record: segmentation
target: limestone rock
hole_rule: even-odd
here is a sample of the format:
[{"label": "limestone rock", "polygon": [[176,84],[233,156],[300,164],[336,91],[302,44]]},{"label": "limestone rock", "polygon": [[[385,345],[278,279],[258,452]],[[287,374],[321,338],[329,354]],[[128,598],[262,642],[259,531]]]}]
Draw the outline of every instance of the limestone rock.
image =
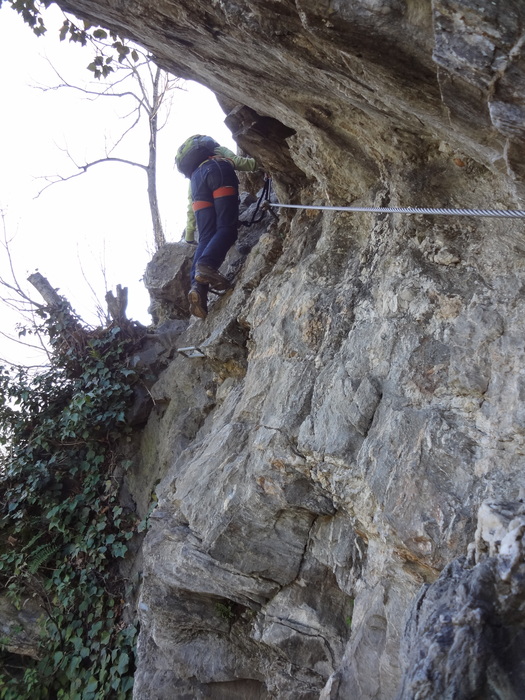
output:
[{"label": "limestone rock", "polygon": [[521,656],[525,639],[524,622],[525,600],[525,553],[523,536],[525,532],[525,508],[522,502],[508,503],[484,503],[480,509],[473,562],[465,557],[455,560],[445,568],[436,582],[422,589],[415,604],[407,626],[406,674],[399,698],[414,697],[459,700],[475,697],[490,697],[521,698],[525,684],[525,665]]},{"label": "limestone rock", "polygon": [[[524,494],[525,241],[522,220],[280,210],[278,223],[269,215],[263,235],[232,251],[224,269],[235,282],[232,292],[213,300],[206,321],[191,319],[176,341],[171,360],[150,390],[156,404],[143,431],[129,482],[141,514],[147,511],[155,484],[158,502],[144,546],[144,577],[139,608],[141,624],[134,698],[235,698],[407,700],[418,697],[523,697],[525,684],[519,646],[523,642],[521,510],[485,507],[477,531],[478,561],[467,558],[481,504],[518,503]],[[522,209],[524,200],[523,59],[525,9],[521,0],[365,0],[341,2],[235,0],[229,1],[59,0],[61,7],[113,28],[144,44],[165,67],[215,89],[240,146],[270,171],[281,203]],[[167,317],[187,319],[182,283],[173,290],[171,248],[160,252],[170,273],[151,280],[151,287],[172,305]],[[198,358],[180,355],[180,347],[204,347]]]},{"label": "limestone rock", "polygon": [[41,628],[44,612],[42,601],[37,599],[27,599],[18,607],[13,604],[6,594],[1,594],[0,599],[0,632],[3,648],[11,653],[38,659],[39,655],[39,646],[41,642]]},{"label": "limestone rock", "polygon": [[144,276],[144,283],[150,295],[152,303],[149,310],[156,324],[157,323],[171,319],[184,319],[189,317],[189,304],[187,297],[190,284],[190,275],[191,263],[194,251],[194,245],[183,242],[165,244],[156,252],[146,269]]}]

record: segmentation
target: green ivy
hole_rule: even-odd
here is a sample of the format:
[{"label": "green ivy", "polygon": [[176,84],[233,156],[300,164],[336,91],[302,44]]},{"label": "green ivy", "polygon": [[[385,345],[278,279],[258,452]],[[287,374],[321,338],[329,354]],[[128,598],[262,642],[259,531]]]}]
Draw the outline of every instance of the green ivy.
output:
[{"label": "green ivy", "polygon": [[137,374],[128,364],[134,345],[132,329],[115,326],[90,332],[82,328],[66,303],[44,314],[44,322],[53,350],[51,365],[37,375],[22,367],[13,370],[0,366],[0,584],[15,605],[21,606],[31,596],[42,606],[39,658],[13,664],[7,651],[0,652],[0,699],[5,700],[39,700],[61,698],[69,700],[126,699],[132,696],[136,628],[126,612],[126,589],[118,568],[137,529],[136,516],[121,507],[118,496],[121,477],[127,466],[119,448],[130,431],[125,419]]},{"label": "green ivy", "polygon": [[[47,7],[52,4],[52,0],[43,0],[40,2],[37,0],[8,0],[11,6],[21,15],[24,20],[33,30],[36,35],[44,34],[46,30],[41,13],[42,9]],[[0,8],[1,6],[4,0],[0,0]]]},{"label": "green ivy", "polygon": [[[59,31],[59,37],[61,41],[68,40],[73,43],[78,43],[84,46],[89,43],[95,48],[96,54],[95,59],[88,64],[87,69],[92,72],[97,79],[105,78],[114,71],[115,59],[119,64],[129,57],[135,64],[140,59],[137,51],[129,46],[116,33],[94,25],[87,21],[81,22],[81,26],[69,18],[65,19]],[[13,9],[19,13],[37,36],[43,35],[47,31],[42,13],[48,6],[52,4],[53,0],[7,0]],[[0,6],[4,0],[0,0]]]}]

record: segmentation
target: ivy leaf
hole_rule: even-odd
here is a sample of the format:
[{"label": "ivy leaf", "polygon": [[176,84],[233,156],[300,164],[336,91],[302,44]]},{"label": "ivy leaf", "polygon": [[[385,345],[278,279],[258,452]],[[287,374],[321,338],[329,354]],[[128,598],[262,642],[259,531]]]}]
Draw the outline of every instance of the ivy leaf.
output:
[{"label": "ivy leaf", "polygon": [[87,693],[94,693],[97,689],[98,685],[98,681],[92,676],[91,676],[85,689],[86,694]]},{"label": "ivy leaf", "polygon": [[129,657],[127,653],[126,652],[122,652],[119,658],[117,666],[117,673],[122,676],[126,671],[128,667],[129,661]]},{"label": "ivy leaf", "polygon": [[125,544],[121,543],[116,543],[111,546],[111,548],[113,556],[117,557],[124,557],[128,549],[128,548]]},{"label": "ivy leaf", "polygon": [[70,25],[68,20],[65,20],[61,28],[59,33],[59,37],[60,41],[64,41],[66,37],[69,30]]}]

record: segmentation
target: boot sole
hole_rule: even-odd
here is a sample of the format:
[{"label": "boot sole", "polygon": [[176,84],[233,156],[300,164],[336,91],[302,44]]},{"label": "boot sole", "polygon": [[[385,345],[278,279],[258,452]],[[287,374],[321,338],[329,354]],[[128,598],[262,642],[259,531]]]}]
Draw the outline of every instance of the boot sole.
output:
[{"label": "boot sole", "polygon": [[190,308],[190,313],[195,316],[204,320],[207,316],[207,311],[202,307],[201,302],[200,295],[195,291],[189,291],[188,297]]}]

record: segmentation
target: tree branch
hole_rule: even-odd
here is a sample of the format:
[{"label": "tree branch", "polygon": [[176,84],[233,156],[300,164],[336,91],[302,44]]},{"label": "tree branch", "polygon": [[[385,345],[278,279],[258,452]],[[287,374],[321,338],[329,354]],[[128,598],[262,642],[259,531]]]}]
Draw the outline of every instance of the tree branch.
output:
[{"label": "tree branch", "polygon": [[45,277],[38,272],[35,272],[28,277],[28,280],[40,294],[48,306],[57,306],[62,303],[63,299],[51,285]]},{"label": "tree branch", "polygon": [[126,311],[128,300],[128,287],[123,287],[119,284],[116,289],[116,298],[111,291],[107,292],[105,297],[108,307],[109,314],[113,320],[119,323],[127,320],[126,315]]},{"label": "tree branch", "polygon": [[[77,165],[80,171],[71,175],[66,177],[58,175],[52,177],[56,177],[56,179],[49,181],[47,185],[39,191],[35,198],[36,199],[46,190],[50,187],[60,182],[69,181],[86,173],[89,168],[104,162],[118,162],[140,168],[147,172],[148,168],[146,165],[122,158],[112,157],[106,157],[99,159],[83,165]],[[43,179],[50,180],[50,176],[46,177]]]}]

